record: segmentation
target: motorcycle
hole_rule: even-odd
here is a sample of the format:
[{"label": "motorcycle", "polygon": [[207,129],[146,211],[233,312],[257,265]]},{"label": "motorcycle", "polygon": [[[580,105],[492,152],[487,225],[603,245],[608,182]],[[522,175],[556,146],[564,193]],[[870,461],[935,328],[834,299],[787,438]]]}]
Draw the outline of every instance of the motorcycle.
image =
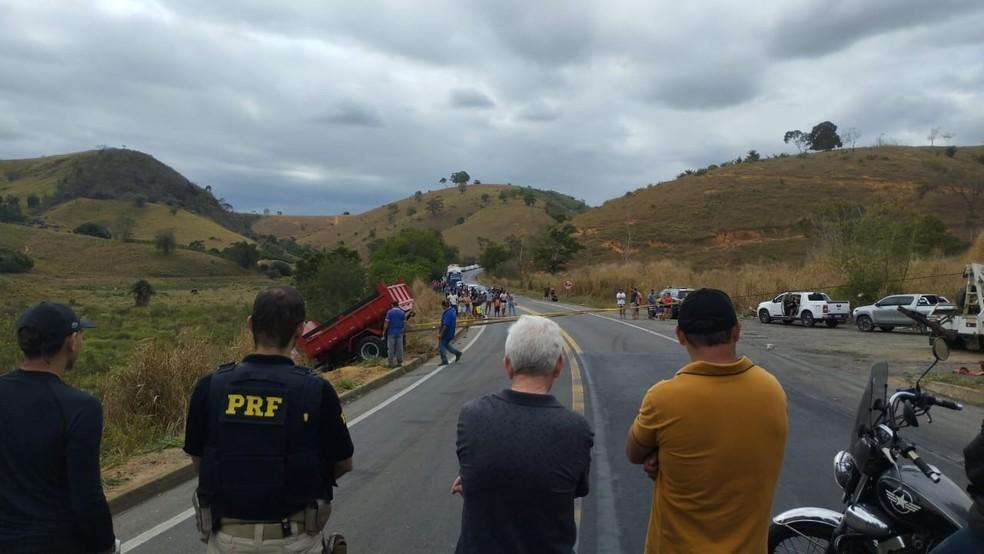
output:
[{"label": "motorcycle", "polygon": [[934,363],[919,377],[914,386],[888,395],[888,365],[884,362],[877,363],[871,369],[867,385],[858,408],[848,450],[836,453],[833,466],[835,481],[843,491],[844,510],[840,513],[829,509],[813,507],[796,508],[775,516],[769,529],[768,552],[913,554],[929,552],[951,534],[967,525],[966,517],[972,501],[960,487],[919,456],[916,445],[905,440],[899,431],[908,427],[918,427],[920,417],[926,417],[931,422],[930,410],[935,407],[962,410],[961,404],[932,396],[921,389],[919,383],[937,363],[948,359],[949,351],[944,340],[933,342]]}]

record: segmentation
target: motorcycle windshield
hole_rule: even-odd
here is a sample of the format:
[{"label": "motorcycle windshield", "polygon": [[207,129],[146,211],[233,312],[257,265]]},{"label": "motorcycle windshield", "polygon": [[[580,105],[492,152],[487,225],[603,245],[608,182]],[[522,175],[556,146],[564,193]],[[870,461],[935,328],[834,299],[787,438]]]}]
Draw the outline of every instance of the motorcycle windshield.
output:
[{"label": "motorcycle windshield", "polygon": [[880,362],[873,365],[870,371],[867,384],[858,407],[850,441],[851,451],[856,452],[856,441],[862,436],[871,434],[887,404],[888,364],[884,362]]}]

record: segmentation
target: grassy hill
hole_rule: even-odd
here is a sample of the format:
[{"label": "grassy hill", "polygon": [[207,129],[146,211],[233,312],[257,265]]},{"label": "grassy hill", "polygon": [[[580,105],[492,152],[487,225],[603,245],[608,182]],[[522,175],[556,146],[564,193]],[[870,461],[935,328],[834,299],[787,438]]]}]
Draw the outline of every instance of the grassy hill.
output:
[{"label": "grassy hill", "polygon": [[825,206],[835,203],[870,206],[882,203],[898,203],[920,213],[936,213],[957,236],[970,242],[982,224],[976,210],[984,210],[984,197],[973,214],[954,186],[977,184],[984,194],[984,147],[960,147],[953,158],[947,156],[943,147],[889,147],[863,148],[785,157],[713,168],[702,175],[692,175],[634,191],[574,218],[585,248],[580,257],[581,262],[626,259],[647,260],[669,257],[695,262],[720,264],[762,260],[791,261],[806,259],[811,247],[799,224]]},{"label": "grassy hill", "polygon": [[109,277],[114,279],[179,277],[192,279],[196,278],[230,276],[243,276],[251,274],[229,260],[204,253],[180,249],[167,256],[156,253],[153,245],[144,243],[127,243],[48,229],[0,223],[0,247],[24,252],[32,258],[35,265],[30,274],[11,276],[0,275],[0,279],[26,278],[35,281],[51,278],[66,279],[93,277]]},{"label": "grassy hill", "polygon": [[242,241],[252,242],[245,237],[225,228],[210,219],[183,209],[176,209],[172,215],[172,208],[165,205],[148,203],[138,208],[131,202],[119,200],[97,200],[82,198],[60,204],[44,213],[42,217],[46,223],[57,226],[69,231],[86,222],[93,222],[105,227],[117,234],[118,223],[122,217],[130,217],[134,221],[133,239],[151,241],[159,231],[173,228],[178,245],[187,245],[193,241],[200,240],[205,243],[206,249],[215,248],[221,250],[232,243]]},{"label": "grassy hill", "polygon": [[26,206],[29,196],[39,197],[43,211],[63,203],[78,199],[138,201],[175,206],[208,218],[231,230],[242,233],[248,232],[253,216],[233,213],[212,195],[211,191],[192,182],[170,167],[147,154],[134,150],[107,148],[89,151],[32,159],[0,160],[0,195],[20,197],[22,207]]},{"label": "grassy hill", "polygon": [[[478,237],[501,241],[510,236],[524,236],[535,233],[554,220],[547,212],[572,217],[586,208],[580,201],[556,192],[534,190],[535,204],[527,207],[523,196],[526,188],[507,185],[468,185],[464,193],[455,187],[422,193],[419,200],[412,196],[354,216],[307,217],[271,216],[262,218],[253,226],[256,232],[273,234],[281,238],[294,237],[299,243],[332,248],[341,244],[365,253],[372,241],[386,238],[405,228],[426,228],[440,231],[448,244],[458,248],[462,256],[473,256],[479,253]],[[439,197],[444,207],[435,215],[428,210],[429,203]]]}]

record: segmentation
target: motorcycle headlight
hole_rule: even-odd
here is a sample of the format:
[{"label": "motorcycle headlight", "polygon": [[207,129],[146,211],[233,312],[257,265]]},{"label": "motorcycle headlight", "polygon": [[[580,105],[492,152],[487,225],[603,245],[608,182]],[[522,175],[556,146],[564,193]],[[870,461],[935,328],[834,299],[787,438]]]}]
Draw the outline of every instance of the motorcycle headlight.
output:
[{"label": "motorcycle headlight", "polygon": [[835,481],[844,491],[850,485],[857,472],[857,469],[855,461],[851,454],[845,451],[840,451],[835,455],[833,468],[834,472]]}]

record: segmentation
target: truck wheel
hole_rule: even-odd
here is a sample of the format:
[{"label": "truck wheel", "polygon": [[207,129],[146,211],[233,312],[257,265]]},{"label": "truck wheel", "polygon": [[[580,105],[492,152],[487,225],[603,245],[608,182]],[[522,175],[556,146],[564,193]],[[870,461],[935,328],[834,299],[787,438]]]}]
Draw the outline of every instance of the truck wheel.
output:
[{"label": "truck wheel", "polygon": [[879,329],[884,332],[889,332],[893,331],[894,327],[892,326],[879,326]]},{"label": "truck wheel", "polygon": [[766,324],[771,323],[771,318],[768,310],[763,309],[759,311],[759,319],[761,323]]},{"label": "truck wheel", "polygon": [[839,322],[835,320],[825,320],[825,324],[830,328],[836,328],[839,324]]},{"label": "truck wheel", "polygon": [[872,320],[869,316],[859,316],[856,322],[858,329],[863,332],[871,332],[874,327]]},{"label": "truck wheel", "polygon": [[360,358],[365,361],[376,358],[382,358],[385,354],[385,343],[379,337],[371,336],[367,336],[359,341],[357,348],[357,352]]},{"label": "truck wheel", "polygon": [[805,327],[814,327],[816,322],[811,312],[807,311],[802,313],[801,316],[802,325]]}]

